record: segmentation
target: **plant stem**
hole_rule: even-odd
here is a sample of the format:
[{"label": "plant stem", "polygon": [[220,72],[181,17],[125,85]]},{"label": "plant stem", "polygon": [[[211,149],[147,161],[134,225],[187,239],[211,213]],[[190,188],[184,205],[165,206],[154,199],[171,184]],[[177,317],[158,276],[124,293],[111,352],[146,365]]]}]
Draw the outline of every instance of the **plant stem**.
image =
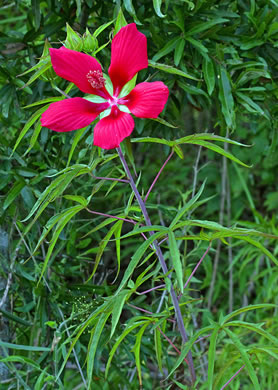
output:
[{"label": "plant stem", "polygon": [[[132,189],[137,199],[139,205],[144,216],[145,221],[147,226],[152,226],[145,204],[141,197],[131,174],[127,163],[125,159],[120,146],[116,148],[125,171],[130,183]],[[188,342],[188,337],[186,333],[181,313],[177,296],[173,287],[172,282],[171,284],[170,293],[176,316],[178,326],[182,339],[183,343]],[[161,265],[164,274],[168,274],[168,269],[163,255],[160,247],[156,239],[153,243],[154,248]],[[192,384],[194,384],[196,379],[195,371],[191,352],[190,350],[187,356],[191,378]],[[151,236],[155,233],[151,231],[149,233]],[[171,283],[171,277],[167,276]]]},{"label": "plant stem", "polygon": [[172,151],[164,163],[156,176],[147,193],[145,197],[144,202],[146,202],[151,191],[159,177],[166,165],[171,158],[174,152],[173,149]]}]

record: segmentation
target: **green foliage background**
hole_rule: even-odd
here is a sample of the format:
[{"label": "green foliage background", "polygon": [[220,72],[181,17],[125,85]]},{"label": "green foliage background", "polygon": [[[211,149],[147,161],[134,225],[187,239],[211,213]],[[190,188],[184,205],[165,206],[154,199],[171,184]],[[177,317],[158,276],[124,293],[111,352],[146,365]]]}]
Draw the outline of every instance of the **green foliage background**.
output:
[{"label": "green foliage background", "polygon": [[[122,0],[109,1],[97,0],[43,0],[5,1],[0,5],[0,80],[1,124],[0,141],[1,203],[0,214],[1,290],[10,294],[1,307],[1,389],[86,389],[85,381],[91,389],[138,389],[141,377],[144,389],[188,389],[189,376],[187,366],[161,334],[157,327],[172,340],[185,357],[191,346],[196,369],[198,389],[219,389],[244,365],[242,372],[234,379],[230,388],[272,390],[278,387],[277,364],[278,342],[277,306],[277,217],[278,197],[277,176],[278,0],[240,1],[190,0]],[[150,195],[147,204],[153,224],[169,226],[181,209],[185,210],[174,230],[174,240],[183,271],[177,278],[187,279],[211,242],[211,248],[185,292],[181,302],[186,328],[192,342],[200,337],[207,336],[200,342],[183,347],[176,328],[166,319],[174,314],[167,293],[160,314],[150,316],[135,307],[156,313],[163,293],[161,289],[142,295],[135,294],[163,283],[163,274],[148,246],[142,253],[143,238],[137,233],[119,239],[133,229],[132,225],[90,214],[87,209],[142,221],[141,214],[127,184],[94,179],[92,175],[125,178],[115,151],[104,152],[93,146],[92,127],[67,134],[55,133],[40,126],[40,116],[52,98],[61,99],[61,90],[78,97],[79,91],[53,73],[45,45],[46,38],[53,47],[60,47],[65,40],[68,46],[96,56],[106,71],[110,62],[110,45],[114,29],[119,29],[125,22],[135,22],[148,39],[149,68],[140,72],[136,82],[161,80],[170,88],[170,97],[161,118],[168,122],[138,119],[130,142],[124,145],[129,162],[137,170],[140,191],[145,194],[173,146],[175,152]],[[123,289],[116,293],[129,264],[137,256],[139,260]],[[165,241],[162,246],[169,266],[173,247]],[[216,140],[212,133],[244,144],[248,147]],[[145,137],[160,139],[148,143]],[[117,352],[113,350],[122,336]],[[105,378],[108,360],[111,365]],[[196,138],[183,139],[194,133]],[[34,104],[46,98],[45,104]],[[250,167],[238,164],[236,158]],[[160,227],[161,239],[166,235]],[[235,311],[233,320],[227,315]],[[115,355],[110,363],[111,349]],[[25,72],[39,63],[30,73]]]}]

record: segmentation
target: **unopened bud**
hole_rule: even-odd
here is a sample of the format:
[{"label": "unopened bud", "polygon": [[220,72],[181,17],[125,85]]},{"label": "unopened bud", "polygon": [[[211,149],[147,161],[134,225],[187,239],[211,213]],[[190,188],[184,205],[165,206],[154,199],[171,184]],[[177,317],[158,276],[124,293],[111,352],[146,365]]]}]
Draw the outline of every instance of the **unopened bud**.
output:
[{"label": "unopened bud", "polygon": [[86,31],[83,35],[83,50],[88,53],[93,53],[98,47],[98,42],[95,36],[91,34],[87,27],[86,30]]},{"label": "unopened bud", "polygon": [[82,37],[69,26],[69,24],[67,24],[67,36],[65,42],[65,47],[69,49],[78,51],[82,51],[83,47],[83,41]]}]

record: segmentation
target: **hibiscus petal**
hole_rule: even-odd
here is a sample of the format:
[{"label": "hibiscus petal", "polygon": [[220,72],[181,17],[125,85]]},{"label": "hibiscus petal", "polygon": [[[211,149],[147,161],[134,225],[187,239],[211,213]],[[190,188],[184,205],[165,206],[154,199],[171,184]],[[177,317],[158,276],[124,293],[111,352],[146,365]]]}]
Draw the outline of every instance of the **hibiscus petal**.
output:
[{"label": "hibiscus petal", "polygon": [[113,106],[110,115],[100,120],[96,125],[94,129],[94,145],[98,146],[104,149],[110,149],[117,148],[122,141],[131,134],[134,128],[134,121],[131,115],[127,113],[121,111],[115,106]]},{"label": "hibiscus petal", "polygon": [[120,29],[120,30],[115,36],[112,41],[111,56],[111,64],[108,71],[110,77],[114,87],[114,96],[118,96],[122,87],[130,80],[131,80],[138,71],[148,67],[147,48],[147,40],[144,34],[140,33],[137,29],[135,23],[132,23]]},{"label": "hibiscus petal", "polygon": [[46,111],[42,114],[41,121],[42,126],[46,127],[52,130],[59,132],[66,132],[79,129],[89,125],[98,116],[100,112],[108,108],[109,104],[105,103],[99,104],[90,102],[82,98],[76,97],[77,98],[72,98],[53,103],[49,107]]},{"label": "hibiscus petal", "polygon": [[138,117],[143,118],[156,118],[162,111],[167,101],[169,93],[168,87],[162,82],[158,81],[154,82],[144,82],[137,85],[135,87],[126,97],[119,99],[118,103],[126,105],[129,109],[131,113]]},{"label": "hibiscus petal", "polygon": [[[65,48],[66,47],[62,47],[58,49],[49,48],[53,68],[56,74],[65,79],[69,81],[74,83],[82,92],[87,93],[98,95],[104,97],[110,96],[106,90],[102,85],[100,88],[93,88],[90,82],[92,72],[94,72],[101,81],[102,73],[101,66],[97,60],[89,55]],[[101,82],[100,85],[105,83]]]}]

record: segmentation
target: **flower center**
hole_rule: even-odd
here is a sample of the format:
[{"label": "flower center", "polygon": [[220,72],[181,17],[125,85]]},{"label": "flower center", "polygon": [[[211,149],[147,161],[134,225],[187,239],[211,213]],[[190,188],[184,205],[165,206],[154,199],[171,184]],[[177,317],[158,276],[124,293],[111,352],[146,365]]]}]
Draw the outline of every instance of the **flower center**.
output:
[{"label": "flower center", "polygon": [[118,100],[117,98],[113,96],[111,99],[108,99],[108,104],[109,102],[110,107],[117,106],[118,104]]},{"label": "flower center", "polygon": [[95,71],[90,70],[88,74],[86,76],[88,80],[88,81],[93,88],[98,89],[102,88],[105,84],[105,79],[102,74],[102,72],[98,70],[93,70]]}]

